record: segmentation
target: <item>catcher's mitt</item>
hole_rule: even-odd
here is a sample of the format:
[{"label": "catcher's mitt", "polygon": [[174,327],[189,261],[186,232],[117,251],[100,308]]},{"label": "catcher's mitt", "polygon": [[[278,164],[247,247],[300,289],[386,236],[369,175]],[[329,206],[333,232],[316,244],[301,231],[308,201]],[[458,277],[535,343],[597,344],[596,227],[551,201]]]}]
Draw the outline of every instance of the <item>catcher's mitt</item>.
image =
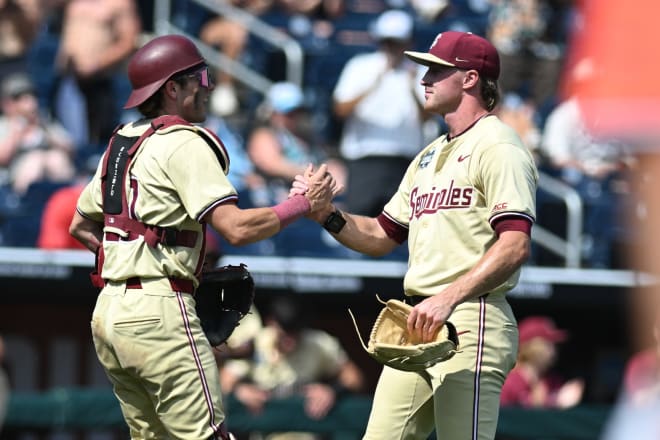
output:
[{"label": "catcher's mitt", "polygon": [[[370,335],[368,346],[365,345],[358,330],[358,336],[363,347],[371,356],[384,365],[403,371],[422,371],[442,361],[450,359],[458,350],[459,343],[457,331],[451,322],[447,322],[439,331],[435,341],[426,343],[414,343],[407,329],[407,319],[413,307],[399,300],[391,299],[386,302],[377,297],[379,301],[385,305],[379,314],[375,322]],[[358,329],[353,314],[349,311],[357,331]]]},{"label": "catcher's mitt", "polygon": [[226,341],[240,321],[248,312],[253,302],[255,293],[253,278],[245,265],[241,264],[237,266],[229,265],[208,270],[203,272],[200,284],[195,294],[196,304],[196,310],[201,322],[202,327],[211,345],[216,347]]}]

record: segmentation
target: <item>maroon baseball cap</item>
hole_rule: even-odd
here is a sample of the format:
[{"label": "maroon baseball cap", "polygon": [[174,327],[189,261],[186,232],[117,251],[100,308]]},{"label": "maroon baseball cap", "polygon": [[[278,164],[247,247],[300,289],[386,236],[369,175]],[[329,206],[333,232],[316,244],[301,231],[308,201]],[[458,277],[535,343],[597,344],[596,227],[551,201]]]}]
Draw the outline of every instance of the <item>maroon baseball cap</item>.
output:
[{"label": "maroon baseball cap", "polygon": [[467,70],[477,70],[482,76],[497,80],[500,73],[500,64],[498,52],[492,44],[484,38],[468,32],[447,31],[438,34],[432,44],[428,53],[409,51],[404,52],[410,59],[417,63],[428,66],[436,64]]},{"label": "maroon baseball cap", "polygon": [[519,339],[520,343],[524,343],[538,337],[551,342],[562,342],[566,340],[569,334],[564,330],[557,328],[552,320],[546,317],[538,316],[532,316],[524,319],[519,323]]}]

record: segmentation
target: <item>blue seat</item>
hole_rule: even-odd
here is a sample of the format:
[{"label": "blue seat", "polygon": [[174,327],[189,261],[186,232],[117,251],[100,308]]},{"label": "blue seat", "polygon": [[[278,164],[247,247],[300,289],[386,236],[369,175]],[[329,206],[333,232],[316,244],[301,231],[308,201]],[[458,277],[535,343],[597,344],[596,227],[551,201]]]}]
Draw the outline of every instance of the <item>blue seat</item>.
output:
[{"label": "blue seat", "polygon": [[26,193],[18,199],[13,211],[9,216],[7,216],[1,226],[2,234],[2,242],[3,246],[17,247],[36,247],[38,236],[41,224],[41,218],[46,203],[52,194],[59,189],[69,185],[66,183],[56,183],[48,181],[40,181],[31,184]]}]

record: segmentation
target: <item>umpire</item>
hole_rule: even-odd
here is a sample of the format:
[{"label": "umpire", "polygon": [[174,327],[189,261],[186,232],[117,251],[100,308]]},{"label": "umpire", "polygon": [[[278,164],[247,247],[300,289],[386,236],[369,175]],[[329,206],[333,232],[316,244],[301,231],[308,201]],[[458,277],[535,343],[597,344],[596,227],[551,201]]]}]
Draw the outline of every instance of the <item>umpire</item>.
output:
[{"label": "umpire", "polygon": [[237,193],[227,178],[230,161],[220,140],[211,132],[197,125],[206,119],[208,99],[214,87],[204,59],[191,41],[177,34],[154,38],[135,53],[127,68],[133,90],[124,108],[136,108],[145,117],[116,129],[94,176],[79,198],[70,233],[97,255],[97,266],[91,282],[102,289],[93,312],[91,327],[97,355],[113,385],[132,439],[183,439],[188,440],[229,439],[222,404],[218,370],[212,349],[204,334],[195,310],[195,293],[204,259],[205,225],[209,224],[234,246],[242,245],[270,237],[295,220],[324,206],[340,189],[322,165],[313,178],[315,188],[303,196],[293,196],[277,206],[243,210],[237,207]]}]

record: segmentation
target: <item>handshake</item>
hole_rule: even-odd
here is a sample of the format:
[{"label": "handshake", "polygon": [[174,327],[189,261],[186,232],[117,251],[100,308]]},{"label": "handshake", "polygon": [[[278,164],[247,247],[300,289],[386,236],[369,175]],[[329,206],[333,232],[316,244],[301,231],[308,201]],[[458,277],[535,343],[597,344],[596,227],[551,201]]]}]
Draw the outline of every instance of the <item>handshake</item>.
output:
[{"label": "handshake", "polygon": [[315,171],[313,164],[309,164],[303,175],[296,175],[289,191],[289,198],[299,195],[305,196],[310,204],[310,211],[307,217],[321,223],[335,210],[332,204],[332,200],[344,190],[343,185],[339,184],[328,170],[328,166],[325,164],[320,165]]}]

